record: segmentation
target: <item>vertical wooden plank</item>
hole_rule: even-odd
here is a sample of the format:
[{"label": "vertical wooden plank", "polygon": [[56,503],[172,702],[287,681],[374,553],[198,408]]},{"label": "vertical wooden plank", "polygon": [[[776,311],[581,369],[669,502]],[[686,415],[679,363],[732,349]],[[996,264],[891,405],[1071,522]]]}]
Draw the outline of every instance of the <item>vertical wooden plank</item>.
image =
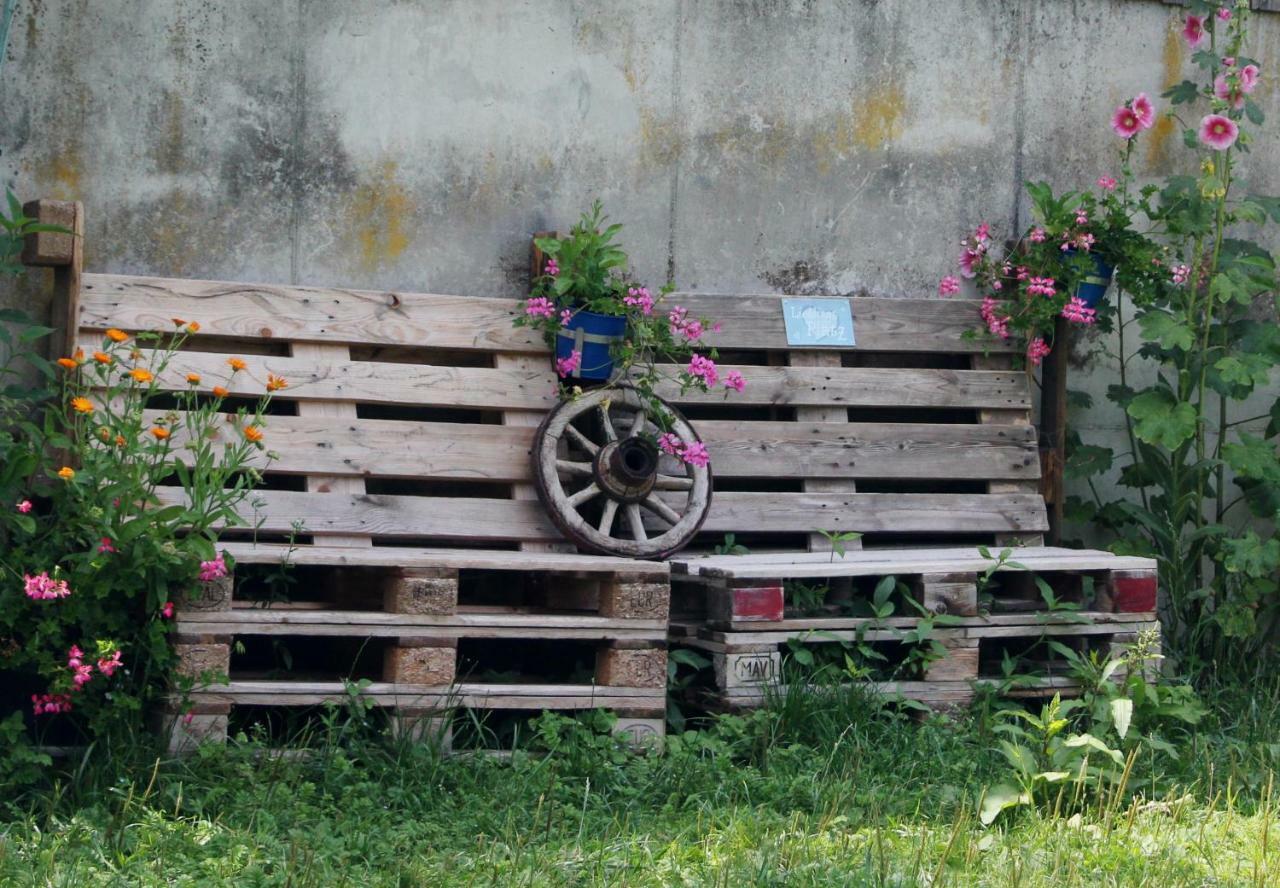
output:
[{"label": "vertical wooden plank", "polygon": [[[842,365],[841,353],[837,351],[807,350],[796,350],[789,353],[790,366],[803,367],[826,367],[837,368]],[[848,410],[844,407],[833,406],[829,407],[797,407],[795,412],[797,422],[848,423]],[[851,479],[807,479],[802,482],[802,489],[806,492],[856,492],[856,483]],[[811,551],[827,551],[831,544],[821,534],[813,533],[809,535],[808,546]],[[846,550],[862,549],[861,539],[845,543]]]},{"label": "vertical wooden plank", "polygon": [[1042,369],[1041,430],[1041,445],[1044,487],[1049,523],[1048,543],[1052,545],[1060,545],[1064,516],[1064,497],[1065,440],[1067,416],[1066,381],[1068,370],[1068,357],[1071,345],[1072,327],[1066,320],[1060,317],[1056,319],[1053,350],[1044,360]]},{"label": "vertical wooden plank", "polygon": [[[978,411],[980,424],[1032,425],[1031,409],[1027,409],[982,409]],[[988,494],[1015,493],[1043,494],[1040,483],[1034,480],[1018,481],[996,480],[987,482]],[[998,354],[988,355],[976,354],[972,356],[972,370],[1013,371],[1013,356],[1008,354]],[[1044,535],[1007,533],[995,535],[996,545],[1044,545]]]},{"label": "vertical wooden plank", "polygon": [[[350,348],[344,344],[305,343],[297,342],[291,344],[291,357],[324,362],[343,362],[351,360]],[[323,417],[354,422],[357,418],[356,404],[348,401],[298,401],[298,415],[305,417]],[[325,492],[355,494],[363,494],[367,491],[363,477],[341,476],[307,475],[306,488],[308,492]],[[372,546],[371,535],[337,535],[323,537],[324,544],[335,546],[362,547]]]},{"label": "vertical wooden plank", "polygon": [[59,225],[70,230],[72,234],[44,233],[28,235],[24,240],[22,259],[24,265],[54,267],[54,288],[50,324],[55,330],[50,342],[50,357],[55,358],[70,354],[74,350],[78,332],[81,283],[83,268],[84,212],[81,202],[35,200],[24,205],[23,214],[43,224]]}]

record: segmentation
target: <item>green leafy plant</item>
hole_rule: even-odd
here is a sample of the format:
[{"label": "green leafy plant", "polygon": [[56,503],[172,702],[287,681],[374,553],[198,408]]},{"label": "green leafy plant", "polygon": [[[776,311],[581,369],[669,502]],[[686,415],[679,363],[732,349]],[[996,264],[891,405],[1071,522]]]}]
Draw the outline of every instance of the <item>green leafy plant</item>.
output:
[{"label": "green leafy plant", "polygon": [[850,531],[841,532],[837,531],[829,531],[815,528],[813,532],[825,538],[830,548],[831,556],[829,561],[834,562],[836,557],[844,558],[846,551],[846,543],[852,542],[861,539],[862,533]]},{"label": "green leafy plant", "polygon": [[826,584],[811,584],[795,580],[784,580],[784,587],[785,600],[787,605],[787,611],[796,616],[812,616],[823,612],[827,596],[830,590]]},{"label": "green leafy plant", "polygon": [[674,731],[684,731],[688,720],[681,704],[687,690],[697,679],[700,673],[712,666],[711,661],[694,650],[676,647],[669,650],[667,660],[667,692],[666,715],[667,722]]},{"label": "green leafy plant", "polygon": [[716,544],[714,548],[715,555],[726,555],[739,556],[749,554],[749,548],[736,542],[736,536],[732,533],[726,533],[721,543]]}]

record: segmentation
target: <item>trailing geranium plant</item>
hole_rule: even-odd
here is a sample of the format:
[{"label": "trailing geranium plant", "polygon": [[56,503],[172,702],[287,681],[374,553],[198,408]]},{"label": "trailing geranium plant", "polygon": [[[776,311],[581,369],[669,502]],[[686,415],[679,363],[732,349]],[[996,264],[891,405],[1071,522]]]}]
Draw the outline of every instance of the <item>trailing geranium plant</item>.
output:
[{"label": "trailing geranium plant", "polygon": [[[22,366],[44,377],[53,395],[40,402],[0,396],[0,670],[11,707],[24,706],[0,720],[0,736],[27,749],[22,757],[0,751],[0,778],[14,762],[32,763],[24,720],[42,734],[54,716],[64,717],[72,733],[89,742],[137,733],[142,716],[174,691],[173,657],[166,638],[181,597],[229,574],[231,560],[215,550],[217,528],[243,523],[237,514],[271,455],[264,448],[263,415],[271,393],[286,383],[272,376],[262,399],[232,409],[229,390],[218,384],[206,395],[200,375],[172,369],[178,350],[200,326],[175,317],[172,335],[139,335],[136,339],[119,330],[107,330],[97,347],[48,361],[27,350],[48,329],[31,326],[21,314],[7,311],[0,320],[20,330],[18,337],[0,325],[0,380],[16,375]],[[245,361],[233,357],[223,372],[228,379],[245,370]],[[176,494],[164,497],[163,484]]]},{"label": "trailing geranium plant", "polygon": [[[534,243],[547,259],[514,323],[539,330],[553,349],[560,331],[570,328],[584,311],[625,319],[625,334],[609,348],[614,368],[607,385],[628,385],[637,391],[660,432],[654,443],[663,451],[692,465],[706,466],[709,455],[700,441],[683,441],[670,432],[670,414],[659,399],[660,389],[684,394],[691,390],[709,392],[716,387],[741,392],[746,382],[739,371],[721,372],[716,363],[717,351],[703,340],[706,334],[720,331],[721,325],[708,318],[691,315],[686,307],[666,301],[673,287],[665,284],[656,294],[629,274],[627,255],[615,240],[623,226],[608,223],[598,199],[564,238],[537,238]],[[573,398],[583,390],[574,378],[581,369],[582,353],[577,349],[555,361],[562,397]]]}]

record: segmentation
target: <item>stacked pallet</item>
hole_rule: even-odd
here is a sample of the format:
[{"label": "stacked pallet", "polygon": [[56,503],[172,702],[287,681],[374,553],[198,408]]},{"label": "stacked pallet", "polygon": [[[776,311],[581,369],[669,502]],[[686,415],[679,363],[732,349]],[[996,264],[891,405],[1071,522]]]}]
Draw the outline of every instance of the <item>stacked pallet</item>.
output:
[{"label": "stacked pallet", "polygon": [[[714,703],[725,707],[758,706],[790,680],[806,680],[803,665],[822,660],[821,647],[850,658],[884,677],[866,680],[869,688],[933,705],[952,706],[969,702],[979,687],[989,684],[1017,696],[1072,692],[1079,688],[1049,641],[1105,658],[1119,653],[1143,631],[1158,630],[1155,613],[1155,561],[1096,552],[1027,547],[1009,553],[1017,560],[1000,563],[996,552],[989,559],[969,549],[865,550],[844,554],[725,556],[680,560],[674,565],[673,588],[679,608],[673,616],[672,643],[701,650],[715,665]],[[800,582],[808,600],[825,591],[819,613],[796,614],[787,597]]]}]

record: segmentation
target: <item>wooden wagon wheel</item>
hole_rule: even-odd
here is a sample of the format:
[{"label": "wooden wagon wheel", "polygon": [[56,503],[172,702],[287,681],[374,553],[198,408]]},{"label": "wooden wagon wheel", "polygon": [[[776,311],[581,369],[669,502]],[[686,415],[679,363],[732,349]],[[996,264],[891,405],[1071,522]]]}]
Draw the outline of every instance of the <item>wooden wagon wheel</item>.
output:
[{"label": "wooden wagon wheel", "polygon": [[[711,468],[690,466],[658,450],[654,441],[660,432],[634,388],[614,387],[589,392],[550,411],[535,435],[533,454],[534,479],[538,495],[558,529],[583,549],[597,553],[648,558],[663,558],[688,544],[701,526],[709,510],[711,495]],[[692,426],[676,410],[663,403],[672,419],[671,431],[685,441],[699,440]]]}]

